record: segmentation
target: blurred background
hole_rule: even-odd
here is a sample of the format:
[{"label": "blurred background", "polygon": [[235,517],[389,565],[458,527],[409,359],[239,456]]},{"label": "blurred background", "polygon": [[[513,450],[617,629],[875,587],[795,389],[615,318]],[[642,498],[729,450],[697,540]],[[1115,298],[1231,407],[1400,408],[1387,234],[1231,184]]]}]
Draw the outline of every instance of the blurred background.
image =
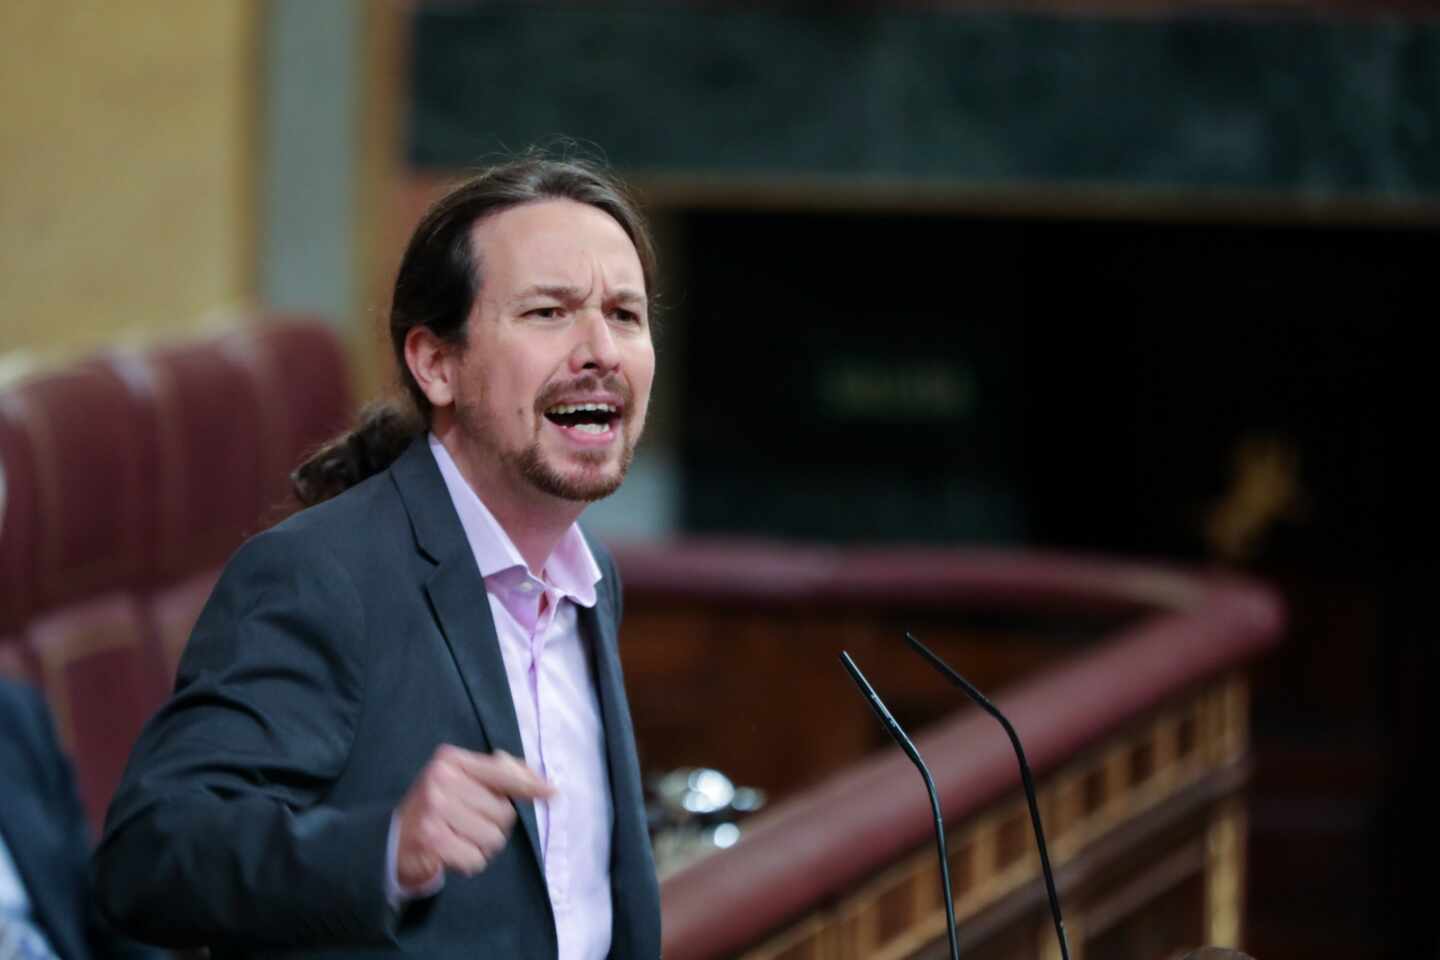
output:
[{"label": "blurred background", "polygon": [[1418,409],[1391,404],[1432,302],[1440,216],[1440,22],[1422,0],[899,2],[502,3],[381,0],[151,0],[145,4],[14,0],[0,9],[0,384],[115,344],[156,343],[244,323],[257,309],[313,311],[336,325],[361,398],[387,390],[392,375],[382,326],[397,253],[421,210],[445,183],[501,152],[569,136],[619,169],[655,219],[663,266],[659,372],[650,434],[624,490],[589,513],[592,527],[613,542],[756,534],[810,543],[984,545],[1096,553],[1251,573],[1277,587],[1290,607],[1288,636],[1255,675],[1246,946],[1261,958],[1436,955],[1425,909],[1435,845],[1416,771],[1427,756],[1421,689],[1434,661],[1432,641],[1396,612],[1420,561],[1399,551],[1401,518],[1385,499],[1397,467],[1415,476]]}]

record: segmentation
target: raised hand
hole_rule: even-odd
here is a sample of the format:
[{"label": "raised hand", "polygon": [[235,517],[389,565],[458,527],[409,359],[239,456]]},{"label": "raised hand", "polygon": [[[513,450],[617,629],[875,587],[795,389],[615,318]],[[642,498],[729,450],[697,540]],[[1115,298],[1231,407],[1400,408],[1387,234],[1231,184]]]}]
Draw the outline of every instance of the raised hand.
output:
[{"label": "raised hand", "polygon": [[532,799],[550,797],[555,789],[519,759],[506,753],[482,754],[442,744],[410,787],[397,809],[398,827],[396,878],[403,890],[417,890],[437,883],[442,870],[453,870],[468,876],[480,872],[504,847],[517,815],[511,799]]}]

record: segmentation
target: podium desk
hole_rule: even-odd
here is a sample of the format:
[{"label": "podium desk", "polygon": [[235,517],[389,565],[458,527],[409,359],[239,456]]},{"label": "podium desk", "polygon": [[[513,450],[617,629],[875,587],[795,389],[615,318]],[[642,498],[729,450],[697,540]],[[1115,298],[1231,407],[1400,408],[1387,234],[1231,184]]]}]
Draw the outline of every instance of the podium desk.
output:
[{"label": "podium desk", "polygon": [[771,792],[777,802],[743,825],[740,842],[663,877],[664,954],[669,960],[736,956],[759,960],[948,956],[930,807],[915,767],[888,740],[835,659],[848,649],[912,733],[936,780],[944,812],[961,948],[967,957],[1058,957],[1016,762],[1005,732],[908,651],[900,637],[909,628],[990,695],[1016,726],[1032,766],[1073,957],[1089,960],[1150,960],[1203,944],[1238,945],[1244,916],[1245,787],[1249,774],[1247,667],[1280,639],[1284,615],[1273,593],[1249,580],[1094,558],[984,551],[810,548],[732,542],[684,544],[616,551],[628,592],[622,644],[641,754],[647,769],[704,762]]}]

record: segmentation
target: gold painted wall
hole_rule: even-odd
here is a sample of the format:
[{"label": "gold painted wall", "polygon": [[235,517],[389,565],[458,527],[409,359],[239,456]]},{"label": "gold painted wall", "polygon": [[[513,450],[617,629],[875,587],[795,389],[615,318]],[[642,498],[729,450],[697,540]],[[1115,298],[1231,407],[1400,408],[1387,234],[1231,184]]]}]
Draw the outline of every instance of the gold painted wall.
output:
[{"label": "gold painted wall", "polygon": [[106,342],[188,331],[252,299],[255,289],[256,114],[260,80],[257,40],[265,5],[244,0],[147,0],[142,5],[98,0],[11,0],[0,4],[0,369],[17,366],[23,357],[67,357]]}]

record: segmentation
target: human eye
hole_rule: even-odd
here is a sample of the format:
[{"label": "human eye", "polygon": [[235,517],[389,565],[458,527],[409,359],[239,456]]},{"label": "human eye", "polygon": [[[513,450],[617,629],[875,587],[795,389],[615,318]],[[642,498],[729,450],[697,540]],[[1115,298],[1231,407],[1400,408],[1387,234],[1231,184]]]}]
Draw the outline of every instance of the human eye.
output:
[{"label": "human eye", "polygon": [[622,307],[617,307],[612,309],[611,316],[615,321],[628,326],[643,326],[644,322],[644,316],[638,311]]},{"label": "human eye", "polygon": [[556,320],[562,318],[564,314],[564,308],[557,305],[543,305],[526,310],[523,315],[527,317],[543,320]]}]

